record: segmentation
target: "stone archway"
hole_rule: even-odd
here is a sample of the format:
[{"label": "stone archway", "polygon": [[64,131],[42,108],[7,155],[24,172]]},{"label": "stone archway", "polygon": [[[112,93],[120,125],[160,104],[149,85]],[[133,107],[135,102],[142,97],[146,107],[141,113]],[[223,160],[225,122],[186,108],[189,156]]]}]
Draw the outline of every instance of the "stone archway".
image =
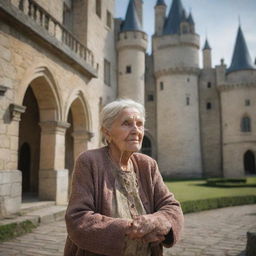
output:
[{"label": "stone archway", "polygon": [[255,157],[254,153],[252,152],[254,151],[249,150],[245,152],[244,157],[244,166],[245,174],[249,175],[252,174],[256,174]]},{"label": "stone archway", "polygon": [[32,195],[36,197],[38,196],[39,165],[40,153],[40,137],[39,114],[39,110],[37,101],[34,94],[31,86],[29,86],[26,91],[22,105],[26,107],[26,111],[21,115],[21,120],[19,124],[19,137],[18,168],[22,173],[22,189],[23,197]]},{"label": "stone archway", "polygon": [[[33,100],[34,106],[37,105],[37,117],[32,118],[30,113],[30,118],[25,118],[26,114],[29,115],[29,111],[25,112],[24,116],[21,116],[20,128],[26,127],[26,131],[21,131],[19,139],[21,146],[25,136],[30,137],[35,130],[38,135],[37,141],[35,139],[29,144],[35,148],[31,149],[31,173],[37,174],[30,177],[31,183],[35,185],[34,189],[38,191],[39,200],[53,200],[58,204],[67,203],[68,175],[68,171],[64,169],[65,141],[65,132],[69,125],[65,122],[61,121],[62,111],[59,91],[53,76],[47,68],[42,67],[38,69],[37,68],[35,73],[31,75],[31,80],[26,90],[22,89],[21,93],[24,92],[24,104],[29,110]],[[37,159],[32,157],[33,153],[38,154]],[[25,103],[28,94],[28,104]]]},{"label": "stone archway", "polygon": [[66,132],[65,141],[66,145],[65,146],[66,149],[65,154],[65,169],[69,169],[69,187],[70,189],[72,173],[74,165],[75,160],[80,153],[87,150],[88,142],[93,135],[90,131],[90,113],[85,100],[84,99],[82,92],[79,92],[72,97],[72,102],[69,107],[67,113],[67,121],[70,125]]}]

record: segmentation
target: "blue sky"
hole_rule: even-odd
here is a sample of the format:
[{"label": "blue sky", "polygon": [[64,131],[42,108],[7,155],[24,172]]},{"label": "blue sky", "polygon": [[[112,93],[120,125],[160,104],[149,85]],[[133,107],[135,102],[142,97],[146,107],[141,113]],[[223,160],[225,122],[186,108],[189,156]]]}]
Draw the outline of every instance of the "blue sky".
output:
[{"label": "blue sky", "polygon": [[[188,13],[191,9],[196,26],[196,32],[200,35],[201,41],[201,48],[204,44],[206,33],[210,45],[212,49],[212,57],[214,66],[219,64],[221,58],[224,58],[226,64],[229,66],[231,61],[236,36],[239,23],[239,16],[241,25],[249,50],[253,63],[256,56],[256,0],[181,0],[184,7]],[[144,0],[144,30],[151,36],[154,32],[154,7],[157,0]],[[116,12],[115,17],[120,17],[124,18],[129,0],[116,0]],[[167,15],[173,0],[165,0],[167,7]],[[151,51],[150,44],[147,52]]]}]

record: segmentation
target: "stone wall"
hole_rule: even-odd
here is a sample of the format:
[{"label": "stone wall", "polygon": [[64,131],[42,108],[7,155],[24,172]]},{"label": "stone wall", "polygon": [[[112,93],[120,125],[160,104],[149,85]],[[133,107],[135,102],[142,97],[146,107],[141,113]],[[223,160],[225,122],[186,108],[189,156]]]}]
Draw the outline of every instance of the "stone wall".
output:
[{"label": "stone wall", "polygon": [[222,147],[221,138],[222,140],[221,129],[221,113],[219,96],[219,92],[216,85],[216,75],[214,69],[205,69],[201,71],[199,83],[199,106],[200,118],[202,151],[203,169],[203,173],[205,177],[218,177],[222,176],[222,153],[221,151]]},{"label": "stone wall", "polygon": [[[53,200],[60,204],[66,203],[68,186],[68,170],[65,170],[65,147],[70,147],[70,143],[65,146],[65,130],[70,126],[68,116],[71,109],[72,115],[73,134],[68,135],[73,137],[74,160],[80,152],[88,149],[97,147],[100,143],[99,126],[99,117],[100,101],[108,102],[116,97],[116,61],[113,26],[110,28],[106,26],[106,11],[113,13],[114,1],[103,2],[101,20],[95,12],[94,1],[88,1],[88,28],[85,40],[93,55],[94,63],[98,64],[98,78],[94,78],[85,70],[76,63],[72,62],[70,58],[78,58],[75,54],[62,43],[57,46],[63,48],[63,52],[56,51],[53,45],[48,44],[53,38],[44,38],[47,32],[43,28],[39,28],[38,32],[28,33],[26,26],[38,27],[33,20],[20,14],[21,20],[25,20],[27,24],[20,24],[21,29],[11,22],[18,22],[7,17],[0,22],[0,84],[5,86],[8,90],[0,98],[0,174],[10,177],[7,184],[12,187],[19,183],[19,192],[6,192],[6,185],[0,184],[1,211],[5,214],[17,211],[20,205],[17,201],[21,202],[21,174],[15,176],[18,166],[18,155],[19,147],[33,131],[28,122],[26,124],[26,129],[21,132],[24,136],[19,139],[19,130],[20,122],[26,122],[21,113],[26,112],[24,97],[28,89],[32,90],[38,105],[40,130],[40,153],[38,181],[32,181],[39,184],[39,198],[46,200]],[[54,1],[54,4],[49,4],[47,10],[58,20],[62,21],[62,1]],[[111,61],[111,86],[104,85],[104,57]],[[16,11],[15,7],[9,7],[10,13]],[[13,201],[16,195],[15,204],[8,203]],[[32,176],[36,179],[34,171]],[[68,51],[69,56],[65,55]]]}]

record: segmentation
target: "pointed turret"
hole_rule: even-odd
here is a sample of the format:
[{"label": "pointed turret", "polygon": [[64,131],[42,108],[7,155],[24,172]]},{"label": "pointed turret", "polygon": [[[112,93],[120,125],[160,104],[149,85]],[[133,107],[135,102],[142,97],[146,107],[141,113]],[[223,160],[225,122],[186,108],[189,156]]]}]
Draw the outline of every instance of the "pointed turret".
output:
[{"label": "pointed turret", "polygon": [[135,5],[134,0],[130,0],[127,10],[125,19],[122,25],[121,30],[122,32],[127,31],[142,31],[142,27],[140,22],[138,16]]},{"label": "pointed turret", "polygon": [[211,48],[209,44],[208,39],[206,39],[205,42],[203,49],[204,50],[211,50]]},{"label": "pointed turret", "polygon": [[206,69],[212,68],[212,63],[211,48],[209,44],[208,40],[206,37],[205,43],[203,49],[203,68]]},{"label": "pointed turret", "polygon": [[255,69],[252,62],[247,46],[241,27],[239,26],[234,50],[231,64],[228,70],[227,69],[228,74],[230,72],[242,70],[250,70]]},{"label": "pointed turret", "polygon": [[166,7],[166,4],[164,0],[157,0],[156,6],[161,5],[165,5]]},{"label": "pointed turret", "polygon": [[189,13],[188,20],[189,24],[191,25],[195,25],[193,17],[191,13]]},{"label": "pointed turret", "polygon": [[167,35],[168,34],[179,34],[180,32],[180,23],[181,23],[184,11],[184,9],[180,0],[173,0],[171,8],[167,19],[164,26],[163,34]]},{"label": "pointed turret", "polygon": [[157,2],[155,6],[155,35],[157,35],[158,36],[163,34],[163,29],[165,21],[166,13],[166,9],[167,7],[164,0],[157,0]]},{"label": "pointed turret", "polygon": [[138,7],[141,18],[143,14],[142,11],[142,0],[130,0],[128,6],[126,16],[121,28],[116,45],[118,53],[118,98],[130,98],[143,104],[144,104],[144,100],[145,82],[144,78],[145,70],[145,55],[147,47],[147,35],[142,30],[142,26],[138,17],[137,12]]}]

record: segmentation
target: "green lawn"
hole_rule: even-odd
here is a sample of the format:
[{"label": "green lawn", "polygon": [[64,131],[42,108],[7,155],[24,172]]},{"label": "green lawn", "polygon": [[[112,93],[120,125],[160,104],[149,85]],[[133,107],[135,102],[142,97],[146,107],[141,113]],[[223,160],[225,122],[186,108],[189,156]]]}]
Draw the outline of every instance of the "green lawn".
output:
[{"label": "green lawn", "polygon": [[214,187],[204,186],[206,180],[196,180],[170,181],[165,182],[170,190],[170,191],[174,193],[176,199],[182,202],[190,200],[206,199],[210,198],[214,198],[234,196],[256,195],[256,177],[247,178],[247,183],[248,187],[231,187],[226,188],[220,187]]}]

